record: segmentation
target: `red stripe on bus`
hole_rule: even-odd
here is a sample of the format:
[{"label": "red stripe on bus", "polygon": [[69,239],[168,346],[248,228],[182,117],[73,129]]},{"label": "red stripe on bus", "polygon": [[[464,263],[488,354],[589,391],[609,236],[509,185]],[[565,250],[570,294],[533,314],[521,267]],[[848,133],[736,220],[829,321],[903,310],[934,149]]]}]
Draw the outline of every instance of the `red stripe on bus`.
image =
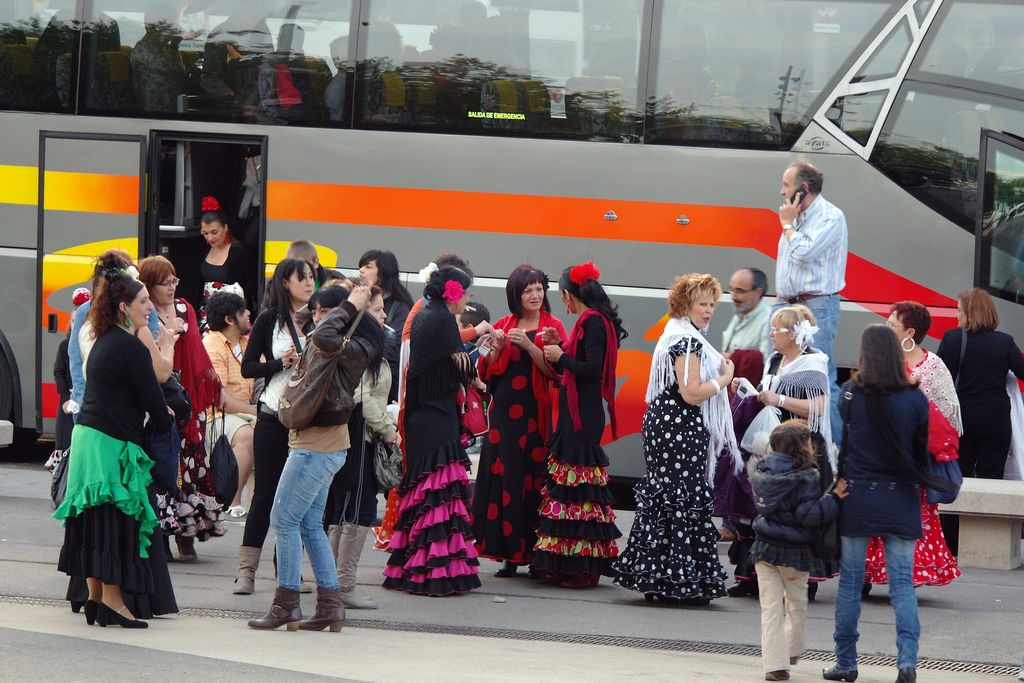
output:
[{"label": "red stripe on bus", "polygon": [[[598,199],[388,187],[341,185],[285,181],[268,182],[268,219],[281,220],[496,233],[753,249],[773,259],[777,256],[779,229],[777,213],[768,209],[682,204],[614,199]],[[911,299],[930,307],[955,307],[956,301],[851,253],[848,260],[844,298],[857,302],[879,303]],[[616,221],[604,221],[604,213],[613,209],[617,215]],[[676,219],[685,215],[690,221],[689,225],[677,225]]]}]

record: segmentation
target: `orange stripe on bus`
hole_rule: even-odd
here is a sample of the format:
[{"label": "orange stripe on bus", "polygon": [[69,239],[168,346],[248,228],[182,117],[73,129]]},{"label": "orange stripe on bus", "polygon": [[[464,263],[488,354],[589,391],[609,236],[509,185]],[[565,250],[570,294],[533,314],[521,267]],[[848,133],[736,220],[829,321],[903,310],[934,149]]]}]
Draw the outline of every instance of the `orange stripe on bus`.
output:
[{"label": "orange stripe on bus", "polygon": [[[614,199],[600,199],[440,190],[326,184],[272,180],[268,185],[268,219],[307,222],[342,223],[561,237],[751,248],[774,257],[778,238],[777,215],[768,209],[698,205]],[[617,220],[604,220],[604,214],[610,210],[616,211]],[[680,226],[675,220],[684,214],[691,222]]]},{"label": "orange stripe on bus", "polygon": [[139,177],[135,176],[47,171],[45,175],[45,195],[44,208],[48,210],[135,215],[139,213]]}]

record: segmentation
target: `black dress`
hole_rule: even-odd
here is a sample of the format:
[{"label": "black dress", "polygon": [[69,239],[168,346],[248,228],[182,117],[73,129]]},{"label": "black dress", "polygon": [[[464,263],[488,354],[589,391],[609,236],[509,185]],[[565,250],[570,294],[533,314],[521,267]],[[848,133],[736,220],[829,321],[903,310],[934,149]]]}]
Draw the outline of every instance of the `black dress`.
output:
[{"label": "black dress", "polygon": [[[649,405],[642,422],[642,434],[646,465],[646,476],[636,487],[637,508],[627,547],[614,565],[617,573],[614,583],[628,589],[671,598],[686,599],[718,598],[726,595],[725,585],[726,573],[717,555],[718,533],[711,519],[713,497],[706,476],[710,435],[702,420],[700,407],[688,404],[681,397],[678,384],[674,383]],[[702,347],[699,341],[687,337],[668,350],[673,360],[688,353],[700,354]]]},{"label": "black dress", "polygon": [[[548,451],[538,429],[538,407],[532,384],[534,362],[528,353],[513,345],[509,350],[509,363],[505,373],[491,379],[489,387],[492,398],[490,409],[490,432],[482,445],[472,510],[472,528],[480,555],[517,564],[526,564],[530,562],[537,539],[541,493],[545,480]],[[527,337],[532,343],[536,332],[528,332]]]},{"label": "black dress", "polygon": [[615,524],[614,499],[607,485],[609,459],[600,445],[605,425],[605,410],[600,388],[607,344],[604,323],[597,315],[584,320],[583,334],[574,359],[565,353],[554,366],[559,370],[569,369],[574,375],[579,399],[580,431],[575,430],[569,408],[568,394],[564,386],[560,387],[558,424],[550,442],[547,481],[543,488],[537,541],[531,568],[548,574],[575,577],[613,575],[611,563],[619,552],[615,540],[622,535]]}]

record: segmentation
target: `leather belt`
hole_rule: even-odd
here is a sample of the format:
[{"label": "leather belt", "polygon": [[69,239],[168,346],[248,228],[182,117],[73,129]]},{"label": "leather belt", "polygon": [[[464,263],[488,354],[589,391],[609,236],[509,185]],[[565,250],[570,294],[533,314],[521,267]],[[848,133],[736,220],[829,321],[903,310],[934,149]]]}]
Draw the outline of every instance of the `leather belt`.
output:
[{"label": "leather belt", "polygon": [[278,418],[277,412],[269,408],[265,404],[261,403],[258,411],[260,416],[277,420]]},{"label": "leather belt", "polygon": [[832,296],[829,294],[820,294],[804,293],[789,297],[781,296],[778,298],[783,302],[790,305],[802,303],[812,299],[827,296]]}]

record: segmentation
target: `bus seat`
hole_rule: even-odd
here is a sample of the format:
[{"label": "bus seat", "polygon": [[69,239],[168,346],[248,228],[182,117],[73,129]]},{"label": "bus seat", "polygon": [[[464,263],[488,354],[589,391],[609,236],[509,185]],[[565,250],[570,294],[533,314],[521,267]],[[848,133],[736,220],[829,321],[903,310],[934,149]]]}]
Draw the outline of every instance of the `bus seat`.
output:
[{"label": "bus seat", "polygon": [[305,56],[303,68],[310,74],[314,93],[316,93],[318,102],[321,98],[326,88],[332,77],[332,73],[326,60],[321,57]]},{"label": "bus seat", "polygon": [[381,79],[383,83],[385,96],[384,100],[384,104],[389,107],[404,107],[406,99],[406,92],[404,80],[398,72],[385,72],[381,74]]},{"label": "bus seat", "polygon": [[105,51],[97,54],[94,64],[93,78],[89,92],[89,106],[102,110],[125,111],[132,109],[133,93],[133,85],[131,79],[131,70],[129,58],[124,52],[119,49],[115,51]]},{"label": "bus seat", "polygon": [[31,49],[29,50],[34,50],[39,39],[38,37],[31,36],[26,38],[26,45]]},{"label": "bus seat", "polygon": [[0,45],[0,104],[8,106],[28,106],[32,104],[33,91],[32,86],[32,57],[31,52],[27,45]]},{"label": "bus seat", "polygon": [[9,74],[19,77],[30,77],[32,69],[32,56],[31,49],[26,45],[11,44],[0,46],[0,54],[4,55],[0,59],[4,63],[0,67],[0,72]]},{"label": "bus seat", "polygon": [[528,116],[532,114],[542,114],[546,116],[550,113],[550,94],[547,87],[542,81],[534,80],[523,80],[518,83],[524,94],[526,112]]}]

